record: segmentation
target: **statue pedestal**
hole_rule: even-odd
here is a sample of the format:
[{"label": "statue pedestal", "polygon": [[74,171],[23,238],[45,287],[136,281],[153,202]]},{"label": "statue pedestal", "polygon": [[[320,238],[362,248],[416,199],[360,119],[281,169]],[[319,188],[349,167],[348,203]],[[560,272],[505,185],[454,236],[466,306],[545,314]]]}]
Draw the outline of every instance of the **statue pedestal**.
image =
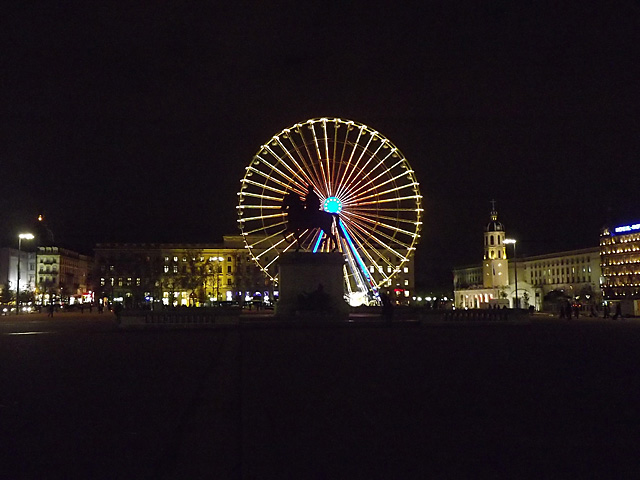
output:
[{"label": "statue pedestal", "polygon": [[307,318],[321,318],[329,320],[347,320],[349,313],[349,307],[344,298],[344,284],[343,267],[345,262],[342,253],[330,253],[290,252],[282,255],[279,260],[279,296],[275,312],[276,317],[290,319],[298,317],[302,319]]}]

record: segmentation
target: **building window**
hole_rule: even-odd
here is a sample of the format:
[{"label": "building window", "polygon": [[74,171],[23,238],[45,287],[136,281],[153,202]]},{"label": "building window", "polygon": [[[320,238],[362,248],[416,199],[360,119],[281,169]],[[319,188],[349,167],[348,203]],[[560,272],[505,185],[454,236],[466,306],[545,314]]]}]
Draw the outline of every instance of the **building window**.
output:
[{"label": "building window", "polygon": [[169,269],[169,267],[170,266],[166,265],[164,267],[164,273],[168,273]]},{"label": "building window", "polygon": [[173,273],[178,273],[178,268],[175,264],[173,267]]},{"label": "building window", "polygon": [[178,257],[176,256],[174,256],[173,259],[174,262],[177,262],[178,261]]}]

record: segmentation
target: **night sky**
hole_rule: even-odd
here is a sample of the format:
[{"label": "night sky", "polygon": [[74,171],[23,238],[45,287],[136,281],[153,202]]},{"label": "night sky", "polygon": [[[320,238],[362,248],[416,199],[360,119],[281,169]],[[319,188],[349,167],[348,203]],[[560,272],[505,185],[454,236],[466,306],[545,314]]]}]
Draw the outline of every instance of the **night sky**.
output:
[{"label": "night sky", "polygon": [[419,283],[424,286],[451,285],[451,268],[482,259],[482,230],[488,219],[492,197],[509,236],[518,239],[519,256],[596,246],[601,226],[640,220],[640,4],[636,2],[523,2],[509,1],[426,2],[419,8],[400,7],[397,2],[210,2],[203,4],[147,2],[77,2],[18,2],[0,18],[1,61],[0,226],[2,245],[15,246],[18,233],[43,212],[57,244],[90,253],[97,242],[217,242],[225,234],[236,234],[236,196],[245,167],[263,143],[287,126],[319,116],[349,118],[378,130],[400,148],[416,172],[424,198],[425,224],[417,254]]}]

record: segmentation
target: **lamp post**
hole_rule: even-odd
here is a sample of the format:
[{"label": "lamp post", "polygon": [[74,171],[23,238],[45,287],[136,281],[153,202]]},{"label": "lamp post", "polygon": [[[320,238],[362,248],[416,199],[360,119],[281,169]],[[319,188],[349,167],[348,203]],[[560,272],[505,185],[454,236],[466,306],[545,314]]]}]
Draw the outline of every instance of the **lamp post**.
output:
[{"label": "lamp post", "polygon": [[222,272],[222,267],[221,262],[223,262],[224,258],[220,256],[221,257],[213,257],[216,262],[215,279],[216,301],[217,302],[221,301],[220,300],[220,276]]},{"label": "lamp post", "polygon": [[30,233],[23,233],[19,235],[18,253],[17,274],[16,301],[16,314],[20,314],[20,300],[19,296],[20,292],[20,278],[21,256],[21,243],[23,239],[30,240],[34,239],[34,235]]},{"label": "lamp post", "polygon": [[514,239],[504,239],[504,244],[513,244],[514,254],[514,270],[515,292],[515,297],[514,304],[515,308],[519,308],[518,289],[517,270],[517,266],[516,245],[517,241]]}]

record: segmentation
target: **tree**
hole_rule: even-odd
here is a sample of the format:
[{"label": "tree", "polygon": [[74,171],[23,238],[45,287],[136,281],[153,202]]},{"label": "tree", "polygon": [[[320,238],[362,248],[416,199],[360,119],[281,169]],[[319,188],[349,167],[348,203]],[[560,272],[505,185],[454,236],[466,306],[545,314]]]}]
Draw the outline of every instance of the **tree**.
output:
[{"label": "tree", "polygon": [[11,303],[14,300],[15,294],[14,292],[10,290],[6,284],[2,284],[1,286],[0,284],[0,303],[5,304]]}]

